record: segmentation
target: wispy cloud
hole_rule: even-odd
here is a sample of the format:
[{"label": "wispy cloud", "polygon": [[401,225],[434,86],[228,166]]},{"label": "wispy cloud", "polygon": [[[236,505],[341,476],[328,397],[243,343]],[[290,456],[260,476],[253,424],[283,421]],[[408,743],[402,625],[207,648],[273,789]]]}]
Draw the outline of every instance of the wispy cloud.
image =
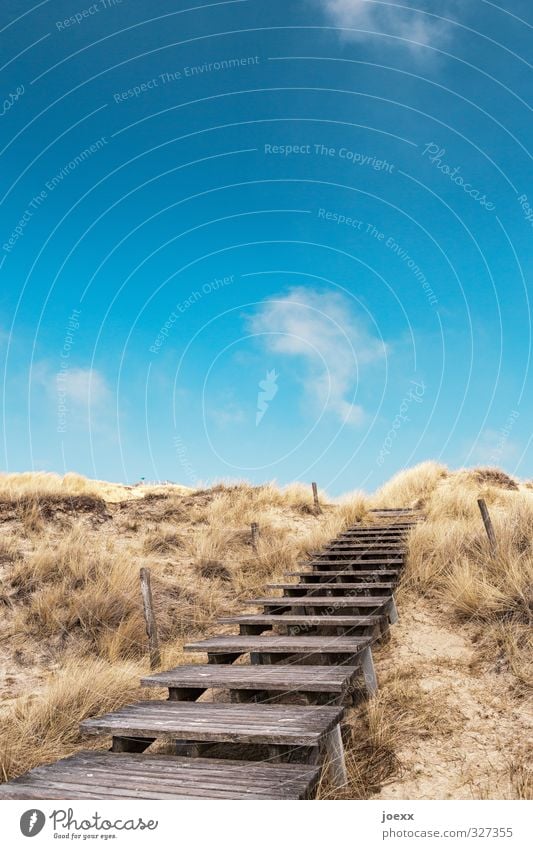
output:
[{"label": "wispy cloud", "polygon": [[261,341],[270,353],[297,358],[302,365],[301,382],[307,395],[318,408],[325,408],[334,413],[343,423],[360,424],[364,417],[364,410],[351,399],[362,367],[382,359],[386,352],[384,344],[367,331],[348,298],[340,294],[297,287],[291,289],[283,296],[263,302],[254,315],[249,318],[249,327],[252,332],[261,336]]},{"label": "wispy cloud", "polygon": [[246,421],[246,416],[244,412],[236,403],[229,402],[224,406],[211,408],[209,411],[210,418],[220,427],[225,427],[242,424]]},{"label": "wispy cloud", "polygon": [[40,362],[34,365],[32,371],[32,382],[42,388],[55,409],[58,428],[58,432],[66,432],[70,425],[79,428],[88,426],[91,420],[91,427],[101,430],[107,418],[96,415],[112,401],[113,395],[104,375],[96,369],[70,366],[67,360],[59,371],[52,369],[50,362]]},{"label": "wispy cloud", "polygon": [[[443,21],[425,14],[422,9],[411,9],[404,0],[335,0],[315,0],[322,9],[331,25],[342,27],[352,27],[363,31],[343,32],[343,37],[352,40],[362,41],[373,37],[365,32],[389,34],[406,40],[404,45],[415,52],[427,45],[437,46],[449,36],[450,25]],[[453,12],[456,0],[443,0],[438,5],[419,3],[419,6],[427,5],[427,11],[449,17]]]},{"label": "wispy cloud", "polygon": [[63,383],[66,393],[72,405],[90,407],[98,407],[109,399],[110,391],[105,378],[101,373],[94,369],[72,368],[55,376],[56,378],[55,389],[58,383]]}]

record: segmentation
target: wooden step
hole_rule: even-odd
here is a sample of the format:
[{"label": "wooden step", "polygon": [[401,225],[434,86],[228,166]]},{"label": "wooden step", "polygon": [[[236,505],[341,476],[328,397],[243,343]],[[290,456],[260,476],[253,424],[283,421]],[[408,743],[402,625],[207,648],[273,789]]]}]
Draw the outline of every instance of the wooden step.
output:
[{"label": "wooden step", "polygon": [[395,538],[380,536],[366,537],[349,535],[347,536],[341,536],[331,540],[327,547],[339,544],[364,545],[369,547],[378,546],[399,546],[406,547],[406,541],[401,538],[393,537]]},{"label": "wooden step", "polygon": [[221,624],[230,624],[265,630],[269,627],[276,626],[288,627],[301,626],[308,628],[320,627],[321,628],[372,629],[379,626],[385,619],[384,615],[350,616],[307,615],[303,614],[298,615],[290,614],[252,614],[224,617],[217,621]]},{"label": "wooden step", "polygon": [[406,551],[406,548],[403,542],[398,544],[395,542],[391,544],[390,541],[378,540],[374,540],[370,541],[358,539],[354,540],[346,539],[335,540],[329,545],[324,547],[324,550],[330,550],[331,548],[344,547],[354,548],[367,550],[382,549],[398,551]]},{"label": "wooden step", "polygon": [[369,511],[372,515],[372,522],[368,523],[373,524],[376,519],[383,522],[383,523],[392,524],[396,521],[411,521],[423,519],[424,517],[423,513],[419,510],[403,508],[401,510],[387,509],[382,508],[378,509],[373,509]]},{"label": "wooden step", "polygon": [[282,800],[311,798],[321,773],[319,767],[305,764],[276,764],[261,762],[183,758],[165,755],[123,754],[95,751],[81,752],[52,764],[38,767],[16,779],[0,786],[0,799],[56,799],[60,800],[81,799],[113,800],[140,799],[247,799]]},{"label": "wooden step", "polygon": [[379,516],[373,513],[367,521],[363,521],[357,522],[349,527],[356,529],[361,528],[384,527],[395,526],[397,522],[412,522],[416,517],[412,515],[395,516],[391,515],[388,518]]},{"label": "wooden step", "polygon": [[323,547],[324,552],[340,550],[367,551],[371,553],[379,552],[384,554],[401,552],[405,551],[405,545],[402,543],[391,543],[387,542],[382,544],[362,542],[334,542]]},{"label": "wooden step", "polygon": [[[377,553],[369,551],[368,553],[364,546],[362,550],[356,549],[338,549],[332,550],[326,547],[320,551],[309,551],[309,557],[323,559],[326,557],[340,557],[338,556],[349,557],[353,554],[353,561],[367,564],[384,563],[391,563],[393,557],[396,562],[405,557],[405,551],[390,551],[390,549]],[[373,560],[365,559],[372,556]]]},{"label": "wooden step", "polygon": [[247,600],[243,602],[246,605],[261,606],[268,607],[273,612],[274,610],[293,607],[332,607],[336,609],[343,607],[370,607],[377,611],[391,601],[392,595],[384,596],[364,596],[353,594],[348,597],[344,596],[334,598],[330,596],[326,596],[322,597],[318,596],[306,597],[303,599],[296,597],[263,597]]},{"label": "wooden step", "polygon": [[405,542],[406,535],[404,531],[374,531],[370,532],[356,531],[344,531],[334,539],[360,539],[364,540],[371,539],[381,539]]},{"label": "wooden step", "polygon": [[360,580],[374,577],[378,578],[383,577],[396,578],[399,574],[400,569],[363,570],[353,571],[349,569],[341,570],[322,570],[290,572],[283,573],[287,577],[298,577],[305,580],[310,579],[319,582],[325,577],[330,581],[334,580],[340,576],[357,584]]},{"label": "wooden step", "polygon": [[355,524],[349,527],[356,529],[359,528],[386,527],[395,527],[398,525],[415,523],[421,521],[422,517],[419,513],[413,514],[393,515],[395,514],[381,515],[373,513],[369,521]]},{"label": "wooden step", "polygon": [[324,557],[321,552],[320,555],[309,561],[301,561],[299,565],[314,566],[330,566],[341,565],[345,567],[354,567],[358,572],[360,567],[369,565],[386,567],[395,565],[401,568],[404,564],[403,557],[386,558],[371,560],[363,560],[358,558],[354,559],[346,555],[346,559],[342,559],[333,554],[328,558]]},{"label": "wooden step", "polygon": [[340,533],[345,534],[403,534],[408,532],[410,528],[400,528],[396,525],[365,525],[364,527],[346,528]]},{"label": "wooden step", "polygon": [[330,581],[326,584],[322,583],[317,586],[306,583],[274,583],[266,585],[268,589],[280,589],[289,593],[308,594],[322,589],[326,589],[337,592],[341,592],[345,590],[353,591],[355,587],[357,591],[366,590],[390,590],[396,587],[396,582],[358,582],[344,583]]},{"label": "wooden step", "polygon": [[[198,652],[206,652],[209,656],[222,655],[230,662],[230,658],[249,653],[256,655],[286,654],[306,657],[314,655],[330,654],[339,655],[354,655],[371,645],[372,639],[367,636],[356,636],[278,635],[219,635],[184,645],[185,651]],[[329,598],[330,605],[333,599]]]},{"label": "wooden step", "polygon": [[245,704],[178,701],[144,701],[120,708],[103,716],[84,720],[80,725],[82,732],[93,735],[108,734],[122,738],[152,740],[184,740],[197,742],[317,746],[325,735],[335,727],[342,717],[343,709],[337,707],[277,705],[249,703]]},{"label": "wooden step", "polygon": [[372,508],[368,511],[373,514],[378,514],[382,513],[388,515],[394,514],[396,513],[404,515],[407,514],[415,514],[419,515],[419,508],[395,507],[383,507],[381,508]]},{"label": "wooden step", "polygon": [[358,670],[356,666],[338,665],[319,666],[285,665],[236,665],[196,664],[179,667],[145,677],[141,681],[142,686],[166,687],[175,691],[191,690],[195,691],[213,688],[254,691],[343,693]]},{"label": "wooden step", "polygon": [[401,534],[405,533],[410,529],[396,526],[379,525],[374,525],[357,527],[350,527],[341,532],[341,535],[346,533],[357,534],[367,534],[371,535],[376,534]]},{"label": "wooden step", "polygon": [[402,535],[408,533],[409,528],[395,526],[379,525],[369,525],[371,526],[359,527],[349,527],[339,533],[340,535],[347,534],[375,535],[386,534]]},{"label": "wooden step", "polygon": [[388,548],[383,548],[373,549],[366,546],[336,546],[329,548],[324,548],[321,554],[322,557],[333,556],[340,556],[359,557],[363,559],[380,557],[385,558],[394,555],[405,556],[405,552],[401,547],[395,550]]}]

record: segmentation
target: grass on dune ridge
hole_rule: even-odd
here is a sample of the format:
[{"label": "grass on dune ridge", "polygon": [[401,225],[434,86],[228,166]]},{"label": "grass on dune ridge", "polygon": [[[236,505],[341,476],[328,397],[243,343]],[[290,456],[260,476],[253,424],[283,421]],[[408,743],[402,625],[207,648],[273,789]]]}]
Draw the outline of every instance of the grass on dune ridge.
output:
[{"label": "grass on dune ridge", "polygon": [[[533,673],[531,631],[533,604],[533,490],[529,484],[521,484],[497,469],[479,469],[450,473],[437,463],[426,463],[400,474],[376,494],[376,503],[381,504],[391,499],[423,508],[426,518],[409,536],[407,566],[401,592],[434,593],[449,606],[458,620],[474,619],[483,623],[486,654],[490,656],[496,648],[522,685],[531,686]],[[486,500],[497,539],[496,555],[491,552],[477,503],[478,498]],[[421,496],[417,495],[417,479],[419,479]]]},{"label": "grass on dune ridge", "polygon": [[[1,705],[0,766],[4,780],[81,747],[76,725],[84,717],[114,708],[139,696],[138,680],[147,670],[146,642],[138,582],[139,566],[150,566],[165,667],[183,661],[182,643],[212,630],[218,616],[239,611],[243,599],[260,591],[268,580],[277,579],[347,526],[368,517],[369,507],[410,506],[422,509],[428,518],[410,534],[408,564],[401,592],[435,595],[444,600],[457,620],[477,618],[486,625],[479,653],[487,659],[495,648],[516,677],[517,689],[526,689],[531,678],[529,637],[531,607],[533,490],[496,470],[450,471],[431,461],[399,474],[372,496],[355,493],[333,503],[320,492],[323,514],[315,516],[310,488],[298,484],[287,487],[220,484],[210,489],[194,491],[175,486],[131,487],[90,481],[77,475],[0,475],[0,507],[4,529],[0,545],[0,595],[5,613],[0,634],[6,665],[16,665],[15,694]],[[406,689],[402,682],[390,683],[394,699],[384,692],[358,710],[368,731],[363,749],[357,743],[349,756],[351,797],[367,796],[394,767],[394,741],[391,736],[391,712]],[[488,502],[498,538],[498,556],[490,557],[476,501],[481,496]],[[249,523],[259,522],[260,538],[257,553],[250,545]],[[403,714],[405,721],[394,723],[397,731],[417,719]],[[152,690],[142,698],[158,697]]]}]

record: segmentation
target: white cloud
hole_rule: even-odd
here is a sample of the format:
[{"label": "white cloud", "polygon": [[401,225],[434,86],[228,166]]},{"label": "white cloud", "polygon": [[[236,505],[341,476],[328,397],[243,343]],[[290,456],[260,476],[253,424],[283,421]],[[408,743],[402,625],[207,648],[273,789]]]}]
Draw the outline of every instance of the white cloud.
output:
[{"label": "white cloud", "polygon": [[214,408],[209,411],[209,414],[216,424],[222,427],[225,427],[238,424],[242,424],[246,419],[245,412],[235,404],[228,404],[226,407]]},{"label": "white cloud", "polygon": [[90,415],[99,411],[112,400],[112,393],[103,374],[96,369],[76,367],[70,367],[66,361],[65,367],[58,371],[53,369],[49,362],[39,362],[32,367],[32,379],[34,383],[42,387],[58,412],[68,420],[73,419],[78,423],[88,424]]},{"label": "white cloud", "polygon": [[[406,40],[405,46],[414,51],[422,49],[424,45],[436,46],[449,35],[449,24],[443,21],[425,14],[420,10],[408,8],[407,0],[385,0],[381,3],[373,0],[318,0],[318,4],[323,10],[330,24],[341,27],[348,27],[393,35]],[[430,5],[427,11],[449,17],[455,1],[443,0],[438,5]],[[345,32],[342,37],[360,41],[374,37],[364,32]]]},{"label": "white cloud", "polygon": [[364,418],[364,411],[351,400],[361,367],[382,359],[385,354],[385,344],[369,334],[355,314],[351,302],[343,295],[299,287],[290,289],[285,296],[263,302],[249,321],[250,330],[259,335],[270,353],[298,358],[304,366],[301,377],[305,392],[319,408],[326,407],[343,422],[358,426]]},{"label": "white cloud", "polygon": [[56,375],[56,384],[63,386],[70,403],[74,405],[95,407],[104,403],[110,398],[110,390],[104,377],[101,373],[94,369],[70,368]]}]

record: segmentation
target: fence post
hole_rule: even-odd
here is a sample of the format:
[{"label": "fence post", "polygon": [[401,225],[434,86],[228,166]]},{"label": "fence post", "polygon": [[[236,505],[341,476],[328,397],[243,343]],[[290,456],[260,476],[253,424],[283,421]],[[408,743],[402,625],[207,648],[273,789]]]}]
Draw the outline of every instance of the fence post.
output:
[{"label": "fence post", "polygon": [[259,524],[254,522],[255,523],[251,523],[251,543],[254,550],[257,554],[258,547],[259,531]]},{"label": "fence post", "polygon": [[161,661],[156,621],[153,606],[153,601],[151,587],[151,578],[149,568],[141,567],[140,572],[141,590],[143,602],[144,615],[146,624],[146,628],[149,644],[151,669],[155,669],[160,666]]},{"label": "fence post", "polygon": [[319,501],[317,484],[316,482],[312,482],[312,489],[313,493],[314,505],[315,511],[318,513],[322,513]]},{"label": "fence post", "polygon": [[478,504],[490,545],[493,554],[496,554],[497,550],[497,544],[496,537],[488,509],[484,499],[478,499]]}]

